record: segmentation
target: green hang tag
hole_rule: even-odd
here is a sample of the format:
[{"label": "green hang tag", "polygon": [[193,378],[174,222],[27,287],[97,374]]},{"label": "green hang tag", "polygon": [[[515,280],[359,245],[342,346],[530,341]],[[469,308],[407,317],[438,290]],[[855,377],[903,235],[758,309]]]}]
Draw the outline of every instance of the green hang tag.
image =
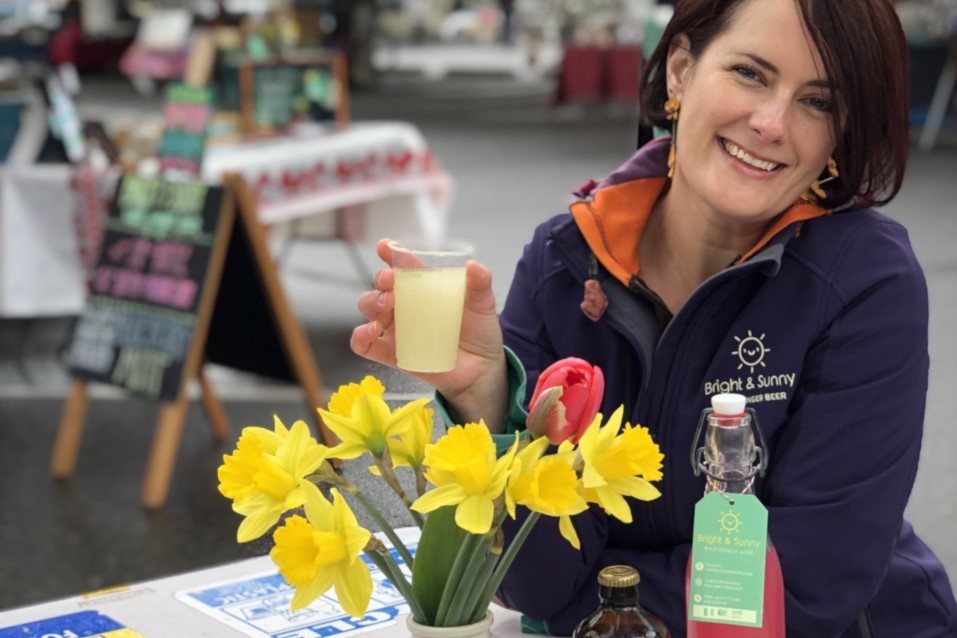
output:
[{"label": "green hang tag", "polygon": [[689,571],[689,593],[688,620],[756,627],[762,627],[767,543],[767,510],[755,495],[747,494],[726,494],[711,492],[703,497],[695,507],[692,553]]}]

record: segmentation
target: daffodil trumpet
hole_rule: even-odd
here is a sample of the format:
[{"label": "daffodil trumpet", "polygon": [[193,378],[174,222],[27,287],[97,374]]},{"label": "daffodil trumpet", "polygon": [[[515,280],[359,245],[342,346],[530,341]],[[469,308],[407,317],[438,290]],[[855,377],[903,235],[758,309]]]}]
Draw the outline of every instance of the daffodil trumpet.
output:
[{"label": "daffodil trumpet", "polygon": [[[244,428],[233,454],[226,455],[218,473],[220,493],[233,501],[233,509],[244,517],[236,536],[241,543],[258,538],[274,527],[271,557],[294,591],[291,606],[295,612],[333,588],[346,614],[363,617],[372,595],[372,575],[362,554],[386,576],[406,600],[417,623],[430,626],[463,626],[480,620],[533,527],[543,515],[558,519],[558,531],[574,548],[581,548],[573,518],[592,507],[629,524],[632,510],[627,499],[651,500],[661,495],[652,483],[661,480],[663,455],[647,429],[627,423],[620,407],[606,420],[595,408],[602,384],[601,371],[578,359],[555,363],[536,388],[537,414],[527,432],[518,432],[501,457],[484,422],[456,425],[432,443],[433,411],[426,407],[427,399],[418,399],[392,410],[384,399],[385,388],[374,376],[340,387],[320,414],[341,442],[331,449],[317,443],[302,420],[288,428],[276,417],[273,430],[257,427]],[[415,557],[373,501],[331,466],[329,461],[355,459],[368,453],[373,458],[369,470],[388,484],[421,529]],[[359,524],[346,497],[364,508],[398,555]],[[406,468],[415,478],[417,496],[413,502],[398,479],[397,468]],[[516,519],[525,518],[508,543],[502,527],[506,517]],[[412,572],[409,580],[399,563],[404,561]]]}]

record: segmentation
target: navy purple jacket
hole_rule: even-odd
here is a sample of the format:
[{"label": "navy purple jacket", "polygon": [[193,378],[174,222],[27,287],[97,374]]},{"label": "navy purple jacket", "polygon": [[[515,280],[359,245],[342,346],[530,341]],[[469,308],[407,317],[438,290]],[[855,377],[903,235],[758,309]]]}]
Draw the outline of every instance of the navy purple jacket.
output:
[{"label": "navy purple jacket", "polygon": [[[606,565],[625,563],[640,570],[640,603],[665,621],[674,637],[685,636],[685,569],[690,547],[694,506],[704,492],[703,478],[693,476],[689,455],[699,414],[716,392],[740,392],[756,411],[769,449],[769,473],[756,484],[756,493],[769,510],[769,532],[779,552],[785,581],[788,636],[793,638],[880,637],[932,638],[957,637],[957,606],[943,566],[902,517],[918,466],[928,375],[928,302],[924,277],[902,225],[872,210],[861,209],[828,215],[801,215],[776,227],[759,249],[702,283],[662,331],[648,299],[621,277],[628,260],[611,235],[629,231],[628,222],[602,223],[628,207],[643,220],[662,185],[667,142],[648,144],[569,213],[552,218],[538,228],[520,260],[501,318],[505,341],[528,372],[527,388],[533,388],[540,370],[561,357],[578,356],[602,368],[606,379],[605,416],[622,403],[631,422],[647,426],[665,454],[661,499],[633,504],[634,523],[626,525],[593,508],[573,519],[582,547],[576,551],[558,533],[556,521],[543,516],[520,552],[500,590],[508,603],[531,618],[544,620],[551,634],[566,635],[597,605],[597,572]],[[610,303],[599,321],[590,320],[579,308],[593,254],[601,256],[597,276]]]}]

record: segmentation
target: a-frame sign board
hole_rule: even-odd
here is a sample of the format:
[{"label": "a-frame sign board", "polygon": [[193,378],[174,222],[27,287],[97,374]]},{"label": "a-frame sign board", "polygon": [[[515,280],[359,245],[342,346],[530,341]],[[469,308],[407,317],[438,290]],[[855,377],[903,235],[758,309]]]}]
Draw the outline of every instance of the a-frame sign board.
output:
[{"label": "a-frame sign board", "polygon": [[107,223],[101,256],[91,283],[90,295],[71,342],[70,367],[74,377],[61,418],[51,458],[51,474],[58,478],[70,478],[76,465],[88,404],[89,381],[116,384],[133,393],[160,401],[153,442],[146,468],[140,499],[147,508],[160,508],[166,501],[188,407],[187,384],[198,379],[207,416],[217,441],[227,438],[228,426],[224,410],[203,373],[203,364],[213,362],[296,383],[304,392],[308,412],[314,416],[321,440],[331,446],[337,442],[314,409],[321,404],[322,379],[307,339],[283,291],[256,212],[255,202],[242,178],[230,174],[219,188],[196,182],[177,182],[128,176],[121,181]]}]

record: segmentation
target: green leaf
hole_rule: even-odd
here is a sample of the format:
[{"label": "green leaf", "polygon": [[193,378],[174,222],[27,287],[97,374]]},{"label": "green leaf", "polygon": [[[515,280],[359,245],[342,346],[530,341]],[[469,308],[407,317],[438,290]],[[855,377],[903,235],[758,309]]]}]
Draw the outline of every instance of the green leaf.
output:
[{"label": "green leaf", "polygon": [[443,591],[448,577],[461,545],[465,542],[468,532],[458,527],[455,522],[455,506],[446,506],[433,511],[428,514],[419,540],[412,572],[412,589],[426,617],[423,624],[430,625],[434,624]]}]

